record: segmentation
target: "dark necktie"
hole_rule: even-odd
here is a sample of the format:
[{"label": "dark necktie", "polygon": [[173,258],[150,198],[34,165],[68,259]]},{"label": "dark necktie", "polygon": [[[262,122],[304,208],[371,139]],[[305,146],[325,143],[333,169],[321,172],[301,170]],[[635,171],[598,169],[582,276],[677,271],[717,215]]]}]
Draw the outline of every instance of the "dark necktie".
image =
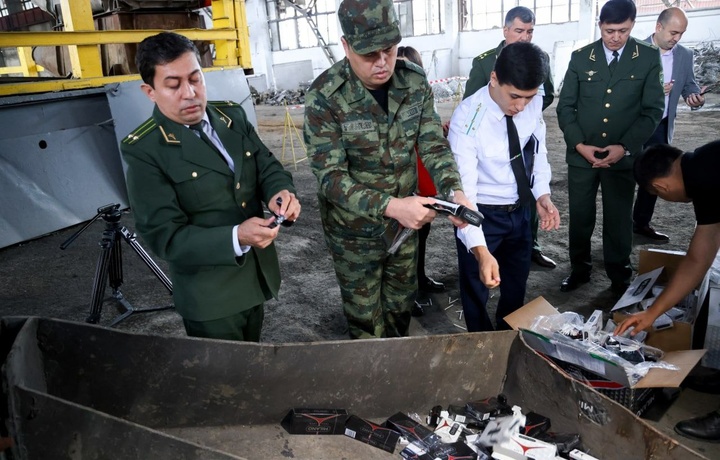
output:
[{"label": "dark necktie", "polygon": [[529,157],[534,153],[532,149],[521,149],[518,133],[512,117],[505,115],[507,127],[509,146],[509,155],[512,170],[516,180],[520,204],[524,205],[531,203],[534,199],[530,186],[530,176],[532,169],[532,162],[533,158]]},{"label": "dark necktie", "polygon": [[613,51],[612,56],[613,54],[613,58],[610,62],[609,65],[609,69],[611,76],[617,66],[619,57],[619,53],[617,51]]},{"label": "dark necktie", "polygon": [[218,149],[211,140],[205,132],[204,127],[205,120],[201,120],[200,122],[189,126],[190,129],[196,132],[201,139],[214,150],[218,152]]}]

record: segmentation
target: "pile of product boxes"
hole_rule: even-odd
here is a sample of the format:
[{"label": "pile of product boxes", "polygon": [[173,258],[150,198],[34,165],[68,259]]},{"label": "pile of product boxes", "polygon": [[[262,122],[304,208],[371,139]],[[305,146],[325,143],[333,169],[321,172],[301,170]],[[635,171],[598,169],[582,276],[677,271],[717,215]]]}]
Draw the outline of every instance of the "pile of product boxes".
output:
[{"label": "pile of product boxes", "polygon": [[380,424],[352,415],[341,409],[312,409],[302,408],[292,409],[282,421],[283,426],[290,434],[342,434],[390,453],[398,451],[401,458],[424,460],[474,459],[481,460],[510,460],[533,459],[537,460],[578,459],[592,460],[599,458],[583,451],[580,434],[551,432],[551,419],[531,411],[524,415],[518,406],[510,406],[503,395],[469,402],[463,406],[433,407],[422,422],[418,415],[410,416],[399,411]]},{"label": "pile of product boxes", "polygon": [[[523,338],[528,345],[553,361],[562,369],[627,407],[638,415],[642,415],[650,406],[658,388],[677,388],[702,357],[706,350],[692,350],[694,325],[699,311],[705,300],[708,289],[707,278],[688,296],[666,314],[659,317],[651,330],[633,337],[640,343],[635,350],[646,351],[662,364],[641,375],[628,371],[629,367],[620,362],[579,346],[583,339],[599,331],[604,334],[603,339],[624,341],[611,335],[616,325],[628,315],[647,309],[674,273],[683,257],[684,253],[656,250],[643,250],[640,254],[638,275],[612,309],[609,316],[598,310],[580,327],[580,342],[570,342],[537,327],[537,317],[551,317],[561,314],[543,298],[536,299],[507,317],[506,321],[515,329],[523,331]],[[633,347],[623,342],[609,347],[604,341],[601,345],[604,350],[623,347],[621,355],[627,357]],[[660,350],[659,355],[652,350]]]}]

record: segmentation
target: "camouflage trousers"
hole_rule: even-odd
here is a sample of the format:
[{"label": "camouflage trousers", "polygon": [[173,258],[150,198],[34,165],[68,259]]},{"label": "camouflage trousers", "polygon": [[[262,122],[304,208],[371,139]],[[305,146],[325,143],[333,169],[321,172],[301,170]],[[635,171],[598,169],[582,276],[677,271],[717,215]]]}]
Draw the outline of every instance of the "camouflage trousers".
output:
[{"label": "camouflage trousers", "polygon": [[342,236],[325,230],[325,239],[333,258],[335,270],[341,292],[344,313],[347,318],[350,338],[378,338],[407,336],[411,318],[411,311],[417,288],[416,262],[417,232],[407,239],[393,256],[388,254],[386,245],[381,237],[371,238]]}]

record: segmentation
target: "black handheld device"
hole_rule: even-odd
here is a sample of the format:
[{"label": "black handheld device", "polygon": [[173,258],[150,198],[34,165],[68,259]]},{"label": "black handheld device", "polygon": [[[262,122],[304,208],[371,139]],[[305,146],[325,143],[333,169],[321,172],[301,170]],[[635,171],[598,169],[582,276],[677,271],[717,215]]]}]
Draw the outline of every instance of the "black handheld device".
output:
[{"label": "black handheld device", "polygon": [[478,227],[480,227],[484,217],[480,212],[470,209],[465,206],[435,198],[435,204],[429,204],[423,205],[426,207],[442,214],[455,216],[460,218],[469,224]]}]

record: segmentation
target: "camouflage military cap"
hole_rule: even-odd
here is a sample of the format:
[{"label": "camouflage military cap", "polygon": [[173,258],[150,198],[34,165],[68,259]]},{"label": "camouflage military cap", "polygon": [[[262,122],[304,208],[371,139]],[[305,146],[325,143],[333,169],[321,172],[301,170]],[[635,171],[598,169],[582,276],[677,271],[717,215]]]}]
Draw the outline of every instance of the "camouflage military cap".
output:
[{"label": "camouflage military cap", "polygon": [[338,16],[345,39],[354,51],[359,54],[366,54],[398,44],[401,40],[399,25],[392,0],[343,0],[338,10]]}]

